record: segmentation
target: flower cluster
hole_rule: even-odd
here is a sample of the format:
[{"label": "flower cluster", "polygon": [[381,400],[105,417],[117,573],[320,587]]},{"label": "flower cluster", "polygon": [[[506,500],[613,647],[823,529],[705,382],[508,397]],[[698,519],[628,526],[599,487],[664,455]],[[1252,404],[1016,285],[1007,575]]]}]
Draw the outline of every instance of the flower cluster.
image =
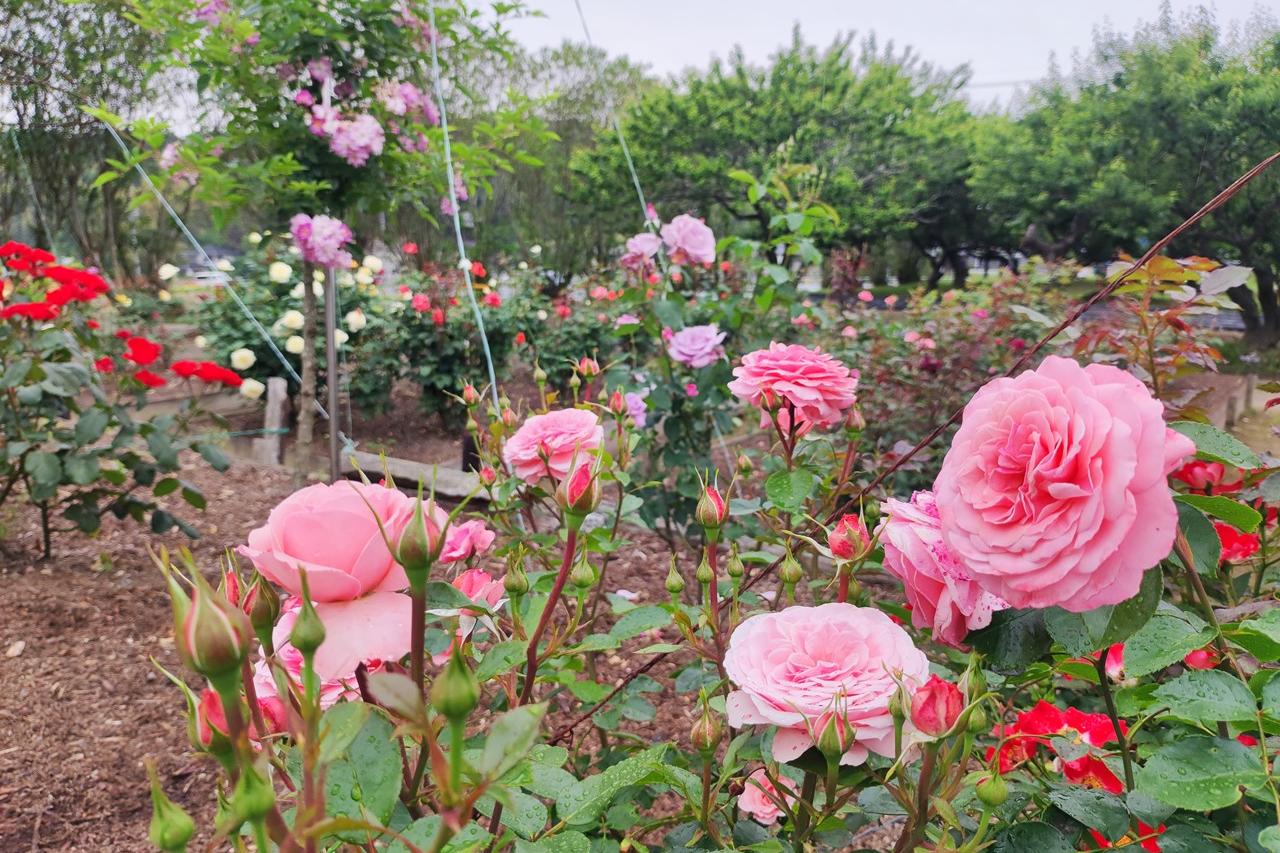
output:
[{"label": "flower cluster", "polygon": [[346,268],[351,266],[353,259],[342,247],[354,238],[349,227],[338,219],[324,215],[312,216],[300,213],[293,216],[290,222],[292,236],[304,260],[329,268]]}]

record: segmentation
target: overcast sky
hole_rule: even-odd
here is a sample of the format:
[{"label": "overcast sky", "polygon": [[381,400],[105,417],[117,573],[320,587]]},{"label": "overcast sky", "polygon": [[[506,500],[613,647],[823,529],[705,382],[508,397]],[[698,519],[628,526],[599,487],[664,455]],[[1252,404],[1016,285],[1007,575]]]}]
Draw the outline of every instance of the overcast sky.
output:
[{"label": "overcast sky", "polygon": [[[1041,78],[1048,69],[1051,54],[1056,53],[1061,67],[1069,68],[1072,51],[1088,49],[1095,26],[1105,23],[1125,31],[1158,16],[1161,0],[900,0],[580,0],[595,43],[613,54],[625,54],[661,73],[675,73],[689,66],[705,66],[712,56],[724,56],[733,45],[741,45],[752,61],[763,61],[789,37],[792,23],[799,22],[807,41],[825,45],[836,31],[875,32],[881,41],[891,40],[898,46],[911,45],[926,60],[946,68],[968,63],[972,69],[972,97],[979,102],[1008,99],[1018,81]],[[528,0],[547,17],[516,21],[511,27],[518,41],[533,47],[558,44],[565,39],[582,40],[582,29],[572,0]],[[1275,10],[1277,5],[1250,0],[1217,0],[1205,3],[1173,0],[1175,14],[1204,4],[1214,11],[1220,23],[1246,23],[1257,10]]]}]

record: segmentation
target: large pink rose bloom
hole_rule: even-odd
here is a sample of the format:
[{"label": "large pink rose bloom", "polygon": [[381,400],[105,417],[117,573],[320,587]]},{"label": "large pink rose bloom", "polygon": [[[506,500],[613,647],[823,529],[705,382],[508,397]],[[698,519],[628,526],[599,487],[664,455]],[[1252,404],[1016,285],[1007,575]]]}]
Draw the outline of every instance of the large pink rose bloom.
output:
[{"label": "large pink rose bloom", "polygon": [[829,603],[814,607],[796,606],[747,618],[733,633],[724,661],[725,670],[738,689],[728,695],[725,706],[730,727],[762,723],[776,726],[772,757],[781,762],[793,760],[809,749],[832,715],[851,724],[842,764],[857,765],[865,761],[869,752],[892,757],[894,750],[894,727],[889,705],[900,680],[909,693],[927,681],[928,658],[914,646],[908,634],[881,611],[842,603]]},{"label": "large pink rose bloom", "polygon": [[935,640],[960,648],[968,632],[989,626],[994,611],[1008,607],[1004,601],[979,587],[943,541],[937,507],[932,492],[915,492],[909,503],[890,498],[880,506],[884,519],[879,529],[879,540],[884,549],[884,568],[903,581],[907,599],[912,607],[912,621],[915,626],[932,628]]},{"label": "large pink rose bloom", "polygon": [[672,359],[691,368],[701,368],[711,365],[723,358],[725,354],[722,343],[726,335],[713,324],[687,327],[673,334],[667,342],[668,352]]},{"label": "large pink rose bloom", "polygon": [[768,426],[767,410],[776,406],[783,407],[779,415],[789,421],[786,405],[794,406],[800,433],[816,426],[822,427],[837,424],[856,400],[858,374],[827,354],[817,349],[774,342],[767,348],[744,355],[741,365],[732,371],[737,378],[727,385],[732,393],[749,404],[766,410],[766,416],[762,418],[762,426]]},{"label": "large pink rose bloom", "polygon": [[558,480],[566,476],[575,457],[582,459],[599,447],[603,439],[603,429],[596,414],[583,409],[563,409],[529,417],[506,443],[503,452],[504,458],[515,474],[532,485],[546,475]]},{"label": "large pink rose bloom", "polygon": [[711,229],[701,220],[687,214],[682,214],[675,217],[660,229],[661,236],[672,262],[679,265],[700,264],[709,264],[715,261],[715,238]]},{"label": "large pink rose bloom", "polygon": [[[378,520],[392,542],[397,542],[414,511],[414,501],[395,489],[342,480],[332,485],[314,484],[292,494],[271,511],[265,525],[250,532],[246,544],[238,548],[266,578],[294,595],[301,595],[300,569],[305,569],[313,602],[349,601],[375,591],[394,591],[406,588],[408,579],[388,548],[379,529]],[[432,504],[428,511],[437,527],[444,525],[446,514]]]},{"label": "large pink rose bloom", "polygon": [[620,264],[624,267],[630,269],[641,269],[650,267],[655,256],[661,244],[660,236],[647,232],[636,235],[626,241],[626,252],[620,259]]},{"label": "large pink rose bloom", "polygon": [[1075,613],[1124,601],[1137,593],[1144,572],[1170,553],[1178,518],[1165,477],[1195,450],[1191,441],[1165,427],[1162,406],[1138,379],[1113,366],[1094,364],[1084,367],[1069,359],[1050,357],[1037,369],[987,383],[966,405],[962,424],[946,456],[934,488],[944,541],[981,587],[1019,608],[1060,606]]},{"label": "large pink rose bloom", "polygon": [[[359,700],[360,696],[355,676],[357,667],[363,662],[370,671],[377,671],[386,661],[398,661],[409,653],[411,645],[411,598],[401,593],[380,592],[353,601],[316,604],[316,611],[325,627],[325,639],[317,650],[315,660],[316,672],[321,682],[319,703],[326,709],[340,700]],[[300,600],[295,597],[286,602],[272,634],[275,657],[295,684],[302,685],[303,655],[289,643],[289,637],[301,606]],[[254,681],[259,700],[265,701],[278,696],[273,674],[265,660],[259,660],[255,668]]]}]

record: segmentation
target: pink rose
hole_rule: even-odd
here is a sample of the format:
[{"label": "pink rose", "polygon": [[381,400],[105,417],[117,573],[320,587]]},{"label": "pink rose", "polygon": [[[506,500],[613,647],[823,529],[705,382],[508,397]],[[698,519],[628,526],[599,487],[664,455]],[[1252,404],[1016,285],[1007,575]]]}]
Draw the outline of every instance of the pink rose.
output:
[{"label": "pink rose", "polygon": [[744,402],[766,410],[761,426],[769,425],[767,410],[776,407],[793,406],[802,433],[815,426],[831,426],[841,422],[844,412],[855,403],[858,374],[820,350],[774,342],[767,349],[757,350],[743,357],[741,365],[733,370],[735,380],[729,383],[728,389]]},{"label": "pink rose", "polygon": [[721,345],[726,335],[714,325],[690,326],[672,334],[667,343],[668,352],[672,359],[691,368],[703,368],[721,360],[725,354],[724,349]]},{"label": "pink rose", "polygon": [[661,244],[661,240],[656,234],[645,232],[636,235],[626,241],[626,252],[620,259],[620,264],[627,269],[642,269],[650,266]]},{"label": "pink rose", "polygon": [[585,457],[600,446],[603,439],[603,429],[596,414],[583,409],[563,409],[529,417],[507,442],[503,450],[504,458],[515,474],[531,484],[546,476],[559,480],[568,473],[575,456]]},{"label": "pink rose", "polygon": [[932,492],[917,491],[908,503],[890,498],[881,505],[883,520],[879,529],[879,539],[884,548],[884,568],[903,582],[907,599],[912,608],[912,621],[915,626],[932,628],[934,639],[947,645],[961,648],[967,632],[988,626],[994,611],[1006,608],[1006,602],[979,587],[943,541],[937,506]]},{"label": "pink rose", "polygon": [[715,260],[716,242],[712,230],[701,220],[687,214],[680,214],[661,228],[660,233],[672,262],[679,265],[698,264],[710,264]]},{"label": "pink rose", "polygon": [[495,539],[495,533],[478,520],[470,520],[451,526],[446,531],[445,543],[438,561],[445,564],[464,561],[483,554],[491,547]]},{"label": "pink rose", "polygon": [[[250,532],[246,544],[238,548],[267,579],[296,595],[301,595],[300,569],[306,569],[312,600],[319,602],[348,601],[375,591],[393,591],[406,588],[407,579],[385,543],[378,521],[392,542],[397,542],[413,514],[414,502],[398,490],[342,480],[332,485],[314,484],[292,494],[271,511],[265,525]],[[433,504],[427,509],[438,526],[442,526],[447,516]]]},{"label": "pink rose", "polygon": [[777,801],[781,800],[789,805],[795,801],[796,797],[795,793],[780,777],[779,781],[783,786],[781,793],[770,780],[764,768],[759,768],[752,773],[746,781],[744,789],[737,802],[738,807],[759,823],[766,826],[771,825],[786,813],[779,806]]},{"label": "pink rose", "polygon": [[[473,601],[495,611],[499,609],[506,600],[504,578],[495,578],[483,570],[473,569],[462,572],[452,583],[453,586]],[[497,633],[497,629],[490,616],[480,611],[463,609],[432,609],[427,612],[436,616],[454,616],[458,617],[457,641],[442,652],[433,656],[433,662],[439,665],[448,660],[454,648],[467,640],[478,623],[483,625],[492,633]]]},{"label": "pink rose", "polygon": [[[355,670],[363,662],[370,671],[377,671],[385,661],[398,661],[409,653],[411,645],[411,600],[407,595],[391,592],[378,592],[355,600],[316,604],[316,612],[325,627],[325,639],[316,651],[315,668],[321,682],[320,697],[321,706],[327,708],[341,700],[360,699]],[[301,686],[303,662],[302,654],[289,644],[289,637],[302,603],[296,597],[287,601],[272,633],[275,657],[295,684]],[[264,703],[279,696],[274,679],[266,660],[259,660],[255,667],[254,681],[259,700]]]},{"label": "pink rose", "polygon": [[365,165],[370,157],[381,154],[385,144],[385,132],[376,118],[367,114],[360,114],[351,119],[342,119],[334,126],[330,140],[330,150],[351,165],[357,167]]},{"label": "pink rose", "polygon": [[341,247],[354,238],[348,226],[337,219],[323,215],[313,217],[300,213],[291,218],[291,234],[305,260],[325,267],[344,268],[350,266],[352,259],[350,254]]},{"label": "pink rose", "polygon": [[630,417],[637,428],[644,428],[647,421],[647,408],[646,395],[636,392],[628,392],[624,396],[628,416]]},{"label": "pink rose", "polygon": [[1094,364],[1084,367],[1067,358],[1049,357],[1037,369],[987,383],[968,402],[961,425],[944,460],[934,488],[944,541],[980,586],[1018,608],[1061,606],[1076,613],[1123,601],[1137,593],[1144,572],[1170,553],[1178,518],[1165,477],[1195,450],[1191,441],[1164,426],[1162,405],[1138,379],[1113,366]]},{"label": "pink rose", "polygon": [[901,681],[909,692],[924,684],[929,674],[927,657],[914,646],[909,635],[880,610],[833,602],[814,607],[794,606],[749,617],[733,632],[723,665],[737,688],[725,700],[729,726],[767,724],[779,727],[774,736],[773,757],[780,762],[793,760],[815,744],[816,738],[833,716],[850,725],[848,746],[841,764],[860,765],[870,752],[892,758],[894,750],[894,723],[888,706]]}]

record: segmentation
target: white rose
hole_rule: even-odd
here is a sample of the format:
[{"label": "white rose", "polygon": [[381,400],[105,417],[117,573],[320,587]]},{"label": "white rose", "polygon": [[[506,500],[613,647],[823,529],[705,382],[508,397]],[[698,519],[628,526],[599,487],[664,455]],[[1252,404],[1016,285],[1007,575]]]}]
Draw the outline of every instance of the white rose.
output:
[{"label": "white rose", "polygon": [[168,290],[164,289],[160,289],[157,293],[157,297],[159,301],[164,302],[170,302],[172,298],[171,294]]},{"label": "white rose", "polygon": [[326,273],[322,270],[318,269],[313,271],[313,282],[323,283],[326,277]]},{"label": "white rose", "polygon": [[369,268],[362,266],[356,272],[354,278],[355,282],[361,285],[368,285],[373,283],[374,279],[374,274]]},{"label": "white rose", "polygon": [[290,290],[289,295],[291,298],[300,299],[304,296],[303,286],[300,282]]},{"label": "white rose", "polygon": [[378,257],[374,255],[367,255],[362,262],[362,266],[366,268],[375,275],[383,271],[384,266],[382,260]]},{"label": "white rose", "polygon": [[299,355],[304,351],[304,340],[301,336],[293,335],[286,340],[285,345],[286,351],[292,354]]},{"label": "white rose", "polygon": [[319,299],[323,299],[325,285],[320,282],[313,282],[312,289],[313,295]]},{"label": "white rose", "polygon": [[529,250],[530,254],[536,257],[540,255],[542,251],[542,245],[536,244],[531,246]]},{"label": "white rose", "polygon": [[296,245],[291,245],[288,250],[292,255],[296,256],[300,256],[301,252],[300,248]]},{"label": "white rose", "polygon": [[343,345],[349,340],[349,336],[347,332],[341,329],[334,329],[334,337],[335,343],[339,346]]},{"label": "white rose", "polygon": [[195,346],[200,349],[204,349],[207,348],[208,340],[206,336],[202,335],[197,335],[194,341]]},{"label": "white rose", "polygon": [[239,393],[248,399],[255,400],[261,397],[265,390],[265,384],[253,378],[244,378],[239,388]]},{"label": "white rose", "polygon": [[528,263],[524,261],[520,261],[517,266],[519,270],[528,270]]},{"label": "white rose", "polygon": [[359,308],[349,311],[345,316],[344,321],[349,331],[354,333],[363,330],[367,325],[367,319],[365,315]]},{"label": "white rose", "polygon": [[158,278],[162,281],[167,281],[175,277],[180,271],[179,267],[169,263],[165,263],[160,266],[157,271]]},{"label": "white rose", "polygon": [[305,319],[302,313],[295,309],[291,309],[283,314],[278,323],[286,329],[297,330],[302,329],[305,324]]},{"label": "white rose", "polygon": [[543,321],[548,320],[548,314],[545,310],[540,309],[536,313],[538,320]]},{"label": "white rose", "polygon": [[219,260],[215,263],[215,267],[220,271],[228,273],[234,271],[234,265],[228,260],[224,258]]},{"label": "white rose", "polygon": [[275,283],[286,283],[291,279],[293,271],[289,265],[281,261],[275,261],[268,266],[268,276],[271,281]]},{"label": "white rose", "polygon": [[336,280],[339,286],[346,287],[353,286],[356,282],[355,277],[348,271],[345,270],[338,273],[336,277]]},{"label": "white rose", "polygon": [[253,351],[243,347],[232,351],[229,357],[230,363],[233,368],[240,371],[249,370],[256,362],[256,356]]},{"label": "white rose", "polygon": [[247,238],[248,242],[252,245],[259,245],[263,239],[263,235],[257,232],[251,232]]}]

